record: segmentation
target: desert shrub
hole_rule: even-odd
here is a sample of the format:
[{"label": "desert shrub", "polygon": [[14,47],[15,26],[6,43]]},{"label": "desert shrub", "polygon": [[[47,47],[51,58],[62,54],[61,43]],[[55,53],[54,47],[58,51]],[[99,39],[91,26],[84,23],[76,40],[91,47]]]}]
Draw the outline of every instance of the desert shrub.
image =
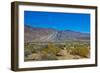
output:
[{"label": "desert shrub", "polygon": [[57,59],[56,56],[56,55],[60,50],[60,48],[59,48],[52,43],[49,43],[47,47],[42,50],[42,59],[53,60]]},{"label": "desert shrub", "polygon": [[26,49],[24,52],[24,56],[27,57],[28,57],[29,54],[31,54],[31,51]]},{"label": "desert shrub", "polygon": [[34,49],[34,45],[27,43],[29,44],[25,44],[24,47],[24,55],[26,56],[36,52],[36,49]]},{"label": "desert shrub", "polygon": [[34,43],[31,43],[27,45],[24,45],[24,48],[28,49],[33,52],[37,52],[41,50],[42,50],[43,47],[44,49],[45,45],[39,45],[38,43],[32,44]]},{"label": "desert shrub", "polygon": [[85,47],[84,47],[80,49],[79,50],[79,54],[78,52],[79,55],[84,57],[88,57],[89,52],[89,48]]},{"label": "desert shrub", "polygon": [[70,49],[72,50],[72,53],[70,54],[79,55],[83,57],[88,57],[89,52],[89,48],[85,45],[76,44],[78,45],[74,45],[74,49]]},{"label": "desert shrub", "polygon": [[56,60],[57,59],[56,55],[55,55],[52,53],[48,53],[45,51],[40,52],[42,53],[41,58],[43,60]]},{"label": "desert shrub", "polygon": [[57,53],[60,51],[60,48],[59,48],[52,43],[49,43],[47,47],[48,48],[43,49],[45,52],[50,53],[56,54]]},{"label": "desert shrub", "polygon": [[48,60],[57,60],[57,59],[56,55],[52,54],[48,54],[47,59]]}]

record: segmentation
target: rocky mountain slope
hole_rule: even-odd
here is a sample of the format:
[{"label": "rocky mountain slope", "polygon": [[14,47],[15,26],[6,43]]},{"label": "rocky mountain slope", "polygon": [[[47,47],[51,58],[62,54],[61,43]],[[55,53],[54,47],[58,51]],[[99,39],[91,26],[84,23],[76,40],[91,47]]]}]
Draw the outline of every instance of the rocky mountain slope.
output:
[{"label": "rocky mountain slope", "polygon": [[63,42],[69,40],[89,40],[90,38],[90,34],[88,33],[82,33],[74,31],[68,30],[64,30],[62,31],[54,29],[46,28],[35,28],[25,25],[24,28],[24,41],[27,42]]}]

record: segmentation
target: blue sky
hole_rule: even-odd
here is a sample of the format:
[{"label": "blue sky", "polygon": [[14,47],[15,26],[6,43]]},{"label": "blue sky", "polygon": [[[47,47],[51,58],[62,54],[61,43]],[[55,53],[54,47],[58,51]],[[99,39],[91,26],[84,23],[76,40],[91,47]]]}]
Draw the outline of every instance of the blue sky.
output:
[{"label": "blue sky", "polygon": [[81,32],[88,33],[90,32],[90,14],[86,14],[72,13],[67,13],[53,12],[46,12],[32,11],[24,11],[24,24],[27,25],[32,26],[30,27],[45,28],[52,28],[58,30],[69,30]]}]

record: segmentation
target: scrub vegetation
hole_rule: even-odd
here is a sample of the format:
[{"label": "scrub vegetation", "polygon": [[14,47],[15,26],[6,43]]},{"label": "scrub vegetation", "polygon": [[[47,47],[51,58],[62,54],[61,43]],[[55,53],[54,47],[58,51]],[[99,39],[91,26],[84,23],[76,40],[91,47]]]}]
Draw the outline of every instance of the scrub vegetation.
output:
[{"label": "scrub vegetation", "polygon": [[90,56],[90,46],[89,42],[85,41],[69,41],[65,42],[62,42],[64,43],[58,42],[49,42],[51,43],[45,42],[46,43],[41,42],[37,43],[39,42],[35,43],[36,42],[26,43],[24,44],[25,52],[24,50],[25,61],[32,61],[30,60],[35,61],[50,60],[61,60],[74,59],[78,59],[89,58]]}]

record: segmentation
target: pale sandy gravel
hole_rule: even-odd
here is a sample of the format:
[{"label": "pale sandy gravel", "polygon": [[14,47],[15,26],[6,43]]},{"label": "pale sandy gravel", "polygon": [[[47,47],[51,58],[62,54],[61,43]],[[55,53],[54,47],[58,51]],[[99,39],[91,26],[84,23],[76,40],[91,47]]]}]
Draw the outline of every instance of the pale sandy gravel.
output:
[{"label": "pale sandy gravel", "polygon": [[70,54],[67,50],[61,50],[61,51],[63,55],[64,56],[58,56],[56,57],[60,60],[73,59],[78,59],[82,58],[82,57],[78,55],[74,55]]}]

